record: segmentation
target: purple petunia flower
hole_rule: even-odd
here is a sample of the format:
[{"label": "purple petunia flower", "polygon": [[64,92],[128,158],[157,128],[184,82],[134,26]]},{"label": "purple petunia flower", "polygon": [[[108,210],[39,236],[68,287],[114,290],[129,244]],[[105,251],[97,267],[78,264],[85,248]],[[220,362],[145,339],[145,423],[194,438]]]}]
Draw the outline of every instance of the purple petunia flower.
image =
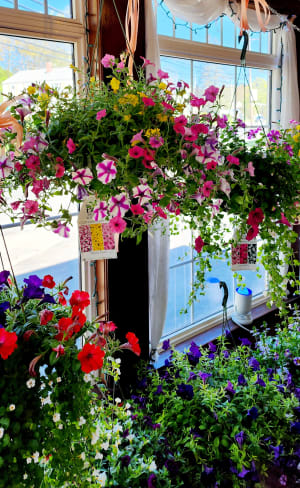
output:
[{"label": "purple petunia flower", "polygon": [[162,389],[162,385],[161,384],[157,386],[157,390],[153,393],[156,395],[162,394],[164,393]]},{"label": "purple petunia flower", "polygon": [[131,459],[129,455],[125,455],[120,458],[122,468],[123,467],[128,467],[130,463]]},{"label": "purple petunia flower", "polygon": [[164,340],[163,343],[162,348],[165,352],[166,351],[170,348],[170,340],[168,339],[169,340]]},{"label": "purple petunia flower", "polygon": [[0,272],[0,286],[5,285],[3,284],[7,284],[7,280],[10,274],[10,272],[6,270],[2,270],[4,271]]},{"label": "purple petunia flower", "polygon": [[214,353],[214,351],[215,353],[217,349],[216,345],[211,342],[208,344],[210,352]]},{"label": "purple petunia flower", "polygon": [[206,465],[204,465],[204,472],[208,475],[210,475],[214,470],[214,468],[210,467],[209,467]]},{"label": "purple petunia flower", "polygon": [[44,294],[44,297],[43,295],[41,302],[40,300],[39,305],[44,304],[42,303],[46,303],[55,304],[56,302],[53,296],[49,294]]},{"label": "purple petunia flower", "polygon": [[256,371],[260,369],[260,365],[256,358],[255,357],[251,357],[248,362],[249,366],[250,367],[254,370],[252,371]]},{"label": "purple petunia flower", "polygon": [[198,375],[202,380],[204,384],[205,384],[208,378],[212,376],[213,375],[208,373],[202,372],[200,371],[198,374]]},{"label": "purple petunia flower", "polygon": [[235,435],[235,439],[237,442],[240,448],[241,448],[245,439],[245,436],[244,431],[243,431],[239,432],[239,433]]},{"label": "purple petunia flower", "polygon": [[203,355],[201,353],[199,347],[194,341],[193,341],[192,340],[189,351],[194,357],[199,358]]},{"label": "purple petunia flower", "polygon": [[192,399],[194,395],[193,387],[190,385],[189,385],[182,383],[183,384],[179,384],[177,389],[176,391],[177,395],[184,399],[188,400],[192,400]]},{"label": "purple petunia flower", "polygon": [[239,336],[239,339],[241,342],[243,346],[251,346],[252,343],[251,342],[248,338],[240,338]]},{"label": "purple petunia flower", "polygon": [[243,375],[244,374],[240,374],[238,377],[238,385],[243,386],[247,385],[247,381]]},{"label": "purple petunia flower", "polygon": [[5,301],[1,303],[0,306],[0,314],[4,313],[6,310],[10,309],[10,302],[6,301]]},{"label": "purple petunia flower", "polygon": [[279,482],[281,486],[287,486],[287,476],[284,474],[283,473],[279,479]]},{"label": "purple petunia flower", "polygon": [[230,355],[229,351],[228,350],[224,350],[223,353],[225,359],[228,359]]},{"label": "purple petunia flower", "polygon": [[257,379],[255,383],[256,384],[257,384],[263,387],[266,387],[266,383],[261,379],[259,375],[257,375]]},{"label": "purple petunia flower", "polygon": [[242,470],[239,474],[238,472],[238,477],[241,478],[245,478],[245,476],[251,471],[247,470],[243,465]]},{"label": "purple petunia flower", "polygon": [[299,434],[300,432],[300,422],[292,422],[290,423],[291,431],[292,432]]},{"label": "purple petunia flower", "polygon": [[253,407],[247,411],[247,416],[254,420],[257,419],[257,418],[259,415],[258,409],[255,407]]},{"label": "purple petunia flower", "polygon": [[155,484],[154,484],[157,477],[155,477],[157,476],[153,473],[152,472],[148,478],[147,483],[147,488],[156,488]]},{"label": "purple petunia flower", "polygon": [[229,381],[228,380],[227,385],[225,388],[226,391],[233,395],[236,393],[236,392],[233,387],[232,383]]},{"label": "purple petunia flower", "polygon": [[192,370],[189,374],[188,382],[196,378],[197,377],[196,372],[195,374]]},{"label": "purple petunia flower", "polygon": [[36,275],[30,275],[29,277],[24,279],[23,281],[28,285],[30,286],[37,287],[37,288],[42,286],[42,279],[41,279]]},{"label": "purple petunia flower", "polygon": [[292,359],[294,360],[293,361],[296,366],[300,366],[300,357],[296,357]]},{"label": "purple petunia flower", "polygon": [[24,289],[23,294],[24,298],[32,299],[43,298],[44,294],[44,289],[40,288],[33,285],[29,285],[25,288]]},{"label": "purple petunia flower", "polygon": [[283,452],[283,446],[279,445],[278,446],[274,446],[270,445],[270,448],[273,450],[274,454],[274,460],[277,460]]}]

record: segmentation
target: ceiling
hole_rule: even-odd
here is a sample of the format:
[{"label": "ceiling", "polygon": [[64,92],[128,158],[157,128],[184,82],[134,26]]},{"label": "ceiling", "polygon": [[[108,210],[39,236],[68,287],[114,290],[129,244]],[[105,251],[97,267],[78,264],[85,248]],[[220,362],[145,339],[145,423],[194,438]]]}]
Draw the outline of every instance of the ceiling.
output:
[{"label": "ceiling", "polygon": [[280,13],[294,15],[300,16],[300,0],[267,0],[267,2],[270,6],[271,7]]}]

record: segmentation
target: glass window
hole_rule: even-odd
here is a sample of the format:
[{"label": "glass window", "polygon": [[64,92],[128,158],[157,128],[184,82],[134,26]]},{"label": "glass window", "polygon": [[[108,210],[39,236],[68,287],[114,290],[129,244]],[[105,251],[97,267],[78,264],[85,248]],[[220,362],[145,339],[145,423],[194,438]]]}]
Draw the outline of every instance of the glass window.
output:
[{"label": "glass window", "polygon": [[16,8],[14,0],[0,0],[0,7],[5,7],[23,11],[44,14],[68,18],[72,18],[72,4],[71,0],[18,0]]}]

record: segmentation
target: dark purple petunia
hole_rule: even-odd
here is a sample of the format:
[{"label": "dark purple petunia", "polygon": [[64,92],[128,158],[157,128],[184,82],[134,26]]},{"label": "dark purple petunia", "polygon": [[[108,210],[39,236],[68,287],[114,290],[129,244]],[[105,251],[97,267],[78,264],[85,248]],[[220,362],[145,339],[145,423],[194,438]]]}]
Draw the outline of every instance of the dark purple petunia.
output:
[{"label": "dark purple petunia", "polygon": [[152,472],[148,478],[147,483],[147,488],[156,488],[155,482],[156,480],[156,475],[153,473]]},{"label": "dark purple petunia", "polygon": [[239,474],[238,472],[238,477],[243,479],[249,472],[250,474],[250,470],[247,470],[243,465],[242,470]]},{"label": "dark purple petunia", "polygon": [[228,359],[230,356],[230,354],[228,350],[223,350],[223,354],[225,359]]},{"label": "dark purple petunia", "polygon": [[147,378],[145,377],[143,378],[139,381],[137,386],[138,386],[139,389],[145,389],[147,386]]},{"label": "dark purple petunia", "polygon": [[266,387],[266,383],[260,378],[259,373],[257,376],[257,379],[255,383],[256,384],[260,385],[258,386]]},{"label": "dark purple petunia", "polygon": [[292,359],[294,360],[293,361],[296,366],[300,366],[300,357],[296,357]]},{"label": "dark purple petunia", "polygon": [[207,357],[210,359],[213,359],[211,360],[215,359],[215,355],[212,351],[211,353],[209,353]]},{"label": "dark purple petunia", "polygon": [[128,467],[130,463],[131,459],[129,455],[125,455],[120,458],[122,468],[123,467]]},{"label": "dark purple petunia", "polygon": [[23,280],[27,285],[38,288],[42,286],[42,279],[41,279],[36,275],[31,275],[27,278],[26,278]]},{"label": "dark purple petunia", "polygon": [[288,388],[289,387],[294,386],[294,384],[292,380],[292,374],[289,372],[287,375],[286,379],[287,383]]},{"label": "dark purple petunia", "polygon": [[0,314],[5,312],[6,310],[10,309],[10,302],[6,301],[5,301],[1,303],[0,306]]},{"label": "dark purple petunia", "polygon": [[153,393],[156,395],[164,394],[164,393],[162,389],[162,385],[160,383],[157,387],[156,391]]},{"label": "dark purple petunia", "polygon": [[214,468],[210,467],[209,467],[206,465],[204,465],[204,472],[208,475],[210,475],[214,470]]},{"label": "dark purple petunia", "polygon": [[7,281],[10,274],[10,272],[6,270],[2,270],[4,271],[0,272],[0,287],[5,284],[7,284]]},{"label": "dark purple petunia", "polygon": [[122,435],[123,438],[126,438],[129,434],[129,429],[128,428],[124,430],[121,435]]},{"label": "dark purple petunia", "polygon": [[183,384],[179,384],[177,389],[176,391],[177,395],[184,399],[188,400],[192,400],[192,399],[194,395],[193,387],[190,385],[189,385],[182,383]]},{"label": "dark purple petunia", "polygon": [[196,372],[195,374],[192,370],[189,374],[189,377],[187,381],[188,382],[196,378],[197,377]]},{"label": "dark purple petunia", "polygon": [[274,355],[274,360],[278,360],[279,358],[279,354],[276,352]]},{"label": "dark purple petunia", "polygon": [[44,289],[37,287],[33,285],[28,285],[28,286],[24,288],[23,293],[24,298],[31,299],[39,299],[43,298],[44,294]]},{"label": "dark purple petunia", "polygon": [[225,390],[231,394],[232,395],[234,395],[236,392],[233,387],[232,383],[229,380],[227,383],[227,387],[226,385]]},{"label": "dark purple petunia", "polygon": [[278,446],[274,446],[270,445],[270,448],[273,450],[274,454],[274,460],[277,460],[283,452],[283,446],[279,445]]},{"label": "dark purple petunia", "polygon": [[200,358],[202,355],[198,345],[193,341],[192,342],[190,346],[189,353],[198,358]]},{"label": "dark purple petunia", "polygon": [[56,303],[55,299],[52,295],[48,294],[44,294],[43,298],[42,299],[39,303],[39,305],[44,304],[42,303],[46,303],[55,304]]},{"label": "dark purple petunia", "polygon": [[251,341],[247,338],[240,338],[239,336],[239,339],[241,342],[243,346],[250,346],[252,345]]},{"label": "dark purple petunia", "polygon": [[174,476],[175,475],[179,472],[179,466],[180,468],[179,462],[171,459],[167,459],[164,464],[165,468],[166,467],[170,474]]},{"label": "dark purple petunia", "polygon": [[300,388],[295,388],[294,393],[294,394],[296,397],[296,398],[300,399]]},{"label": "dark purple petunia", "polygon": [[279,384],[277,385],[276,386],[277,390],[281,393],[284,393],[285,392],[285,388],[284,385],[280,384]]},{"label": "dark purple petunia", "polygon": [[282,474],[279,479],[279,484],[282,486],[287,486],[287,476],[284,474]]},{"label": "dark purple petunia", "polygon": [[248,362],[249,366],[250,367],[254,370],[252,371],[256,371],[260,369],[260,365],[256,358],[255,357],[251,357]]},{"label": "dark purple petunia", "polygon": [[291,422],[290,426],[291,430],[291,432],[295,433],[300,434],[300,422]]},{"label": "dark purple petunia", "polygon": [[172,364],[171,363],[167,358],[164,363],[165,368],[166,367],[168,367]]},{"label": "dark purple petunia", "polygon": [[259,416],[258,409],[255,407],[253,407],[247,411],[247,416],[254,420]]},{"label": "dark purple petunia", "polygon": [[213,375],[208,373],[202,372],[200,371],[198,374],[198,376],[202,379],[203,383],[206,383],[207,379]]},{"label": "dark purple petunia", "polygon": [[216,352],[217,348],[216,345],[211,342],[209,342],[208,347],[209,347],[209,351],[213,353]]},{"label": "dark purple petunia", "polygon": [[80,185],[78,185],[77,190],[77,196],[78,200],[83,200],[87,195],[88,197],[88,193],[84,186]]},{"label": "dark purple petunia", "polygon": [[163,341],[162,349],[165,351],[167,351],[170,347],[170,340],[168,339]]},{"label": "dark purple petunia", "polygon": [[235,439],[237,442],[240,448],[241,448],[245,439],[245,435],[244,431],[243,431],[239,432],[239,433],[235,435]]},{"label": "dark purple petunia", "polygon": [[240,374],[238,377],[238,385],[243,386],[247,385],[247,382],[244,376],[242,375],[244,374]]}]

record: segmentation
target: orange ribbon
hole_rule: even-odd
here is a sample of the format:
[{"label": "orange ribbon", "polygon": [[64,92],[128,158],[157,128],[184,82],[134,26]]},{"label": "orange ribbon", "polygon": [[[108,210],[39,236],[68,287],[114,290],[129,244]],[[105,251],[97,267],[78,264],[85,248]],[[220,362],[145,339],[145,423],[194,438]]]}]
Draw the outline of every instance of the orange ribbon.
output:
[{"label": "orange ribbon", "polygon": [[23,136],[23,128],[21,124],[12,116],[10,112],[5,110],[15,101],[14,99],[5,102],[0,105],[0,129],[4,129],[11,128],[17,135],[16,139],[17,145],[17,147],[20,147],[22,142]]},{"label": "orange ribbon", "polygon": [[[269,22],[270,18],[270,10],[268,5],[265,0],[254,0],[255,8],[258,22],[260,27],[262,31],[266,32],[266,26]],[[247,11],[249,0],[241,0],[241,19],[240,21],[241,33],[245,30],[249,30],[249,26],[247,16]],[[261,11],[261,7],[264,12],[264,21],[262,18]]]},{"label": "orange ribbon", "polygon": [[129,75],[132,76],[133,74],[133,70],[134,54],[136,49],[138,32],[139,14],[139,0],[128,0],[126,15],[125,22],[126,36],[127,50],[129,54],[129,59],[128,63]]}]

